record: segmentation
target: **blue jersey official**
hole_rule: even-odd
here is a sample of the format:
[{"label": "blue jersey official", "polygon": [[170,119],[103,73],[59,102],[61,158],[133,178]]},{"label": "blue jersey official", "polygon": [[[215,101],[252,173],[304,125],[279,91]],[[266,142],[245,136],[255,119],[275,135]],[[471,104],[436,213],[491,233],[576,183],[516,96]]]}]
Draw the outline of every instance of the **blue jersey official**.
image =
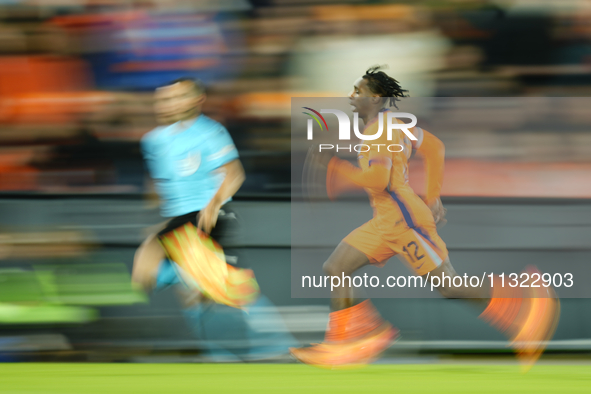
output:
[{"label": "blue jersey official", "polygon": [[150,235],[142,244],[135,254],[132,281],[147,290],[152,289],[156,283],[160,264],[165,258],[165,252],[159,242],[158,237],[186,223],[190,222],[209,234],[223,246],[222,239],[230,221],[217,222],[220,217],[236,217],[228,214],[227,209],[221,210],[222,206],[230,201],[243,183],[245,176],[236,148],[228,132],[224,126],[201,113],[206,96],[203,86],[199,81],[185,78],[177,80],[156,90],[155,95],[155,113],[161,126],[146,134],[141,141],[141,148],[157,193],[161,201],[161,215],[170,219],[168,223],[157,233]]}]

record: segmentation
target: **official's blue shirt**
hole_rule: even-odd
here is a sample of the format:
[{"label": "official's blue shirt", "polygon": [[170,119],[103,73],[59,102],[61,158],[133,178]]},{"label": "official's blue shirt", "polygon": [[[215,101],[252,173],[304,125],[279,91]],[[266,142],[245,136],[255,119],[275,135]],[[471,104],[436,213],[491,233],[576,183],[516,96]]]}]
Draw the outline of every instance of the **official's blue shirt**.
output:
[{"label": "official's blue shirt", "polygon": [[151,176],[155,182],[157,192],[163,201],[161,209],[162,215],[166,217],[174,217],[203,209],[215,195],[224,179],[224,174],[215,170],[238,157],[238,153],[228,132],[221,124],[201,114],[191,126],[179,132],[179,125],[175,124],[164,127],[159,127],[148,133],[141,139],[141,148]]}]

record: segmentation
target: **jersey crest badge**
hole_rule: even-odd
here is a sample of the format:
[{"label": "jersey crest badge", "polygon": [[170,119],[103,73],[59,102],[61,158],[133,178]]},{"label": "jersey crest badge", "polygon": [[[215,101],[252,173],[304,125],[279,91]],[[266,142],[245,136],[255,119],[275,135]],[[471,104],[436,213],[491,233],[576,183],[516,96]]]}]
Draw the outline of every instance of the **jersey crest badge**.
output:
[{"label": "jersey crest badge", "polygon": [[177,162],[178,169],[179,175],[184,177],[189,176],[195,173],[199,167],[201,163],[201,156],[199,152],[190,154],[184,159]]}]

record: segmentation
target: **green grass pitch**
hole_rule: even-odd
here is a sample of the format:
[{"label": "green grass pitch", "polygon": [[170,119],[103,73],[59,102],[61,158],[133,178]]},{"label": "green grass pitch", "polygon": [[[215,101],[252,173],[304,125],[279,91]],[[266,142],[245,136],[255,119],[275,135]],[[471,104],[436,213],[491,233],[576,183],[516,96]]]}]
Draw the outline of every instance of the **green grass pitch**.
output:
[{"label": "green grass pitch", "polygon": [[158,393],[174,394],[189,393],[289,393],[307,394],[314,393],[468,393],[591,393],[591,366],[581,365],[537,365],[528,374],[521,374],[517,365],[443,365],[439,364],[405,365],[372,365],[361,369],[329,371],[298,364],[81,364],[32,363],[11,364],[0,364],[0,394],[43,394],[47,393],[72,394],[95,393],[105,394]]}]

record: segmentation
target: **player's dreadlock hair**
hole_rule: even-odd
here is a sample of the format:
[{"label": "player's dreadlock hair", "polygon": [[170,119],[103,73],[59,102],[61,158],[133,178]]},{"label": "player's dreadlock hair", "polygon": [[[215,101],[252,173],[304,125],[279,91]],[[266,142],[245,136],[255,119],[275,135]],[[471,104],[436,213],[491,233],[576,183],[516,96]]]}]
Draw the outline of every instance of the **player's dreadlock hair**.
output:
[{"label": "player's dreadlock hair", "polygon": [[378,94],[382,97],[387,98],[388,102],[388,106],[393,106],[397,108],[396,101],[400,101],[396,97],[409,97],[404,93],[409,91],[402,89],[398,81],[379,70],[385,67],[382,66],[377,65],[369,68],[363,78],[367,80],[367,84],[369,88],[373,93]]}]

